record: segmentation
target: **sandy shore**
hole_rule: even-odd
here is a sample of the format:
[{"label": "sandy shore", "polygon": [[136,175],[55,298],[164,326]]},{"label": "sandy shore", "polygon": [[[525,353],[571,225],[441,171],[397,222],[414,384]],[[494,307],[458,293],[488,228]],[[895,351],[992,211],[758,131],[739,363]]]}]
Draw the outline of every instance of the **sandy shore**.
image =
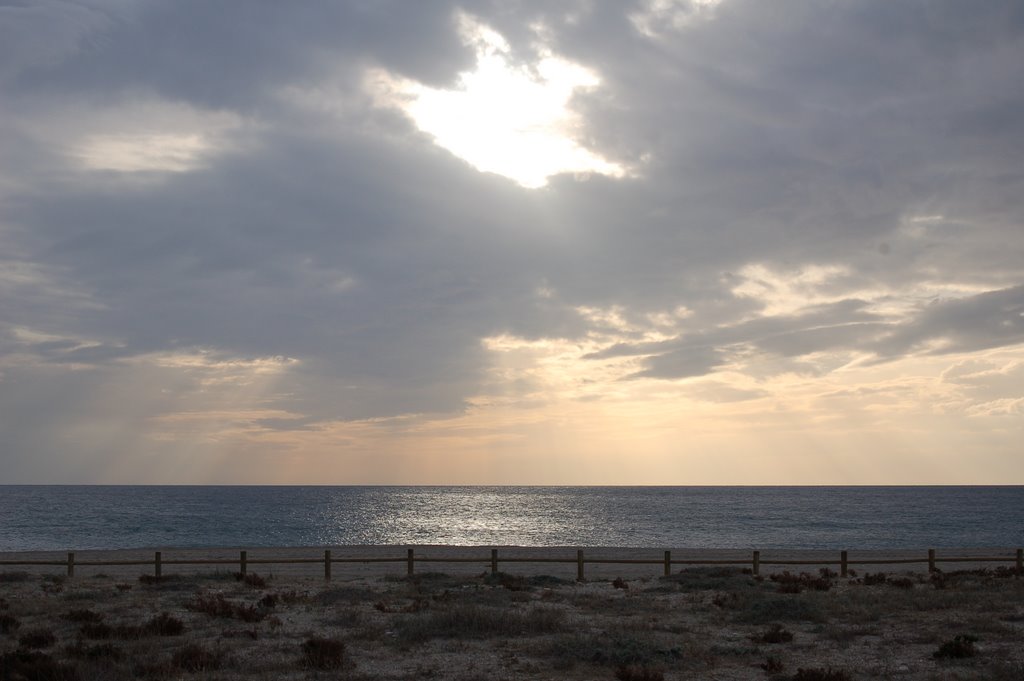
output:
[{"label": "sandy shore", "polygon": [[[416,572],[441,572],[457,575],[478,574],[491,568],[491,547],[416,545],[412,546],[374,546],[158,548],[111,550],[75,550],[75,576],[152,574],[155,551],[161,552],[163,574],[239,570],[240,552],[246,551],[249,571],[275,575],[323,575],[324,550],[331,550],[332,577],[352,578],[407,574],[407,549],[413,548]],[[576,578],[578,547],[532,547],[498,546],[499,571],[525,575],[550,575],[566,578]],[[589,563],[584,566],[587,579],[633,578],[662,575],[665,549],[618,547],[583,547],[585,560],[650,560],[651,564]],[[841,552],[837,550],[803,550],[761,549],[760,553],[761,573],[769,574],[785,571],[814,571],[823,565],[837,570]],[[848,552],[849,567],[860,571],[927,571],[927,549],[908,550],[865,550]],[[1011,548],[936,549],[937,566],[942,570],[969,569],[1002,565],[1013,568],[1016,550]],[[752,550],[726,549],[700,549],[675,547],[670,549],[673,572],[689,566],[675,561],[739,561],[735,567],[752,567]],[[48,561],[66,563],[67,551],[27,551],[23,552],[0,552],[0,570],[15,569],[41,573],[65,571],[61,566],[21,566],[3,565],[9,561]],[[1006,563],[942,562],[946,558],[964,558],[968,557],[1002,558]],[[88,562],[140,561],[147,565],[92,565]],[[174,561],[212,561],[227,561],[222,565],[181,564]],[[819,561],[813,565],[786,565],[774,561]],[[262,562],[291,559],[315,561],[305,564]],[[872,562],[885,560],[914,560],[919,562],[899,564]],[[388,562],[357,562],[362,559],[392,559]],[[469,562],[444,562],[451,559]]]}]

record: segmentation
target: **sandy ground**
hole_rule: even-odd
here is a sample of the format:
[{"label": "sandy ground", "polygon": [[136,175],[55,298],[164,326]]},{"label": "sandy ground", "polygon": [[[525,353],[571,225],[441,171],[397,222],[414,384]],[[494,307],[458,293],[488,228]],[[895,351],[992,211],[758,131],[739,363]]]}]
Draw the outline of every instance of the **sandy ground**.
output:
[{"label": "sandy ground", "polygon": [[[488,548],[414,547],[417,557],[479,557],[469,563],[417,563],[415,577],[406,577],[404,563],[335,564],[331,582],[323,580],[323,565],[279,566],[253,562],[260,559],[324,556],[322,548],[248,549],[250,579],[240,579],[236,565],[164,565],[164,580],[150,580],[151,566],[79,566],[71,580],[60,566],[0,566],[0,680],[243,679],[452,679],[462,681],[530,679],[652,681],[678,679],[917,680],[1024,679],[1024,579],[1013,576],[1012,565],[944,564],[942,575],[931,576],[920,566],[890,566],[883,577],[876,566],[853,565],[854,573],[845,579],[810,566],[788,567],[805,577],[781,575],[781,565],[759,579],[737,567],[676,567],[664,578],[661,565],[587,565],[587,581],[577,583],[575,563],[507,563],[491,576]],[[404,547],[331,547],[333,557],[404,557]],[[575,558],[575,549],[500,548],[499,556]],[[664,552],[635,549],[587,549],[587,557],[661,559]],[[161,549],[165,559],[238,557],[238,549],[200,550]],[[152,560],[152,551],[80,552],[76,560]],[[748,552],[706,552],[674,548],[673,559],[748,558]],[[67,554],[3,554],[0,559],[63,559]],[[974,550],[957,553],[1013,557],[1013,551]],[[812,558],[808,551],[781,555],[766,550],[761,557]],[[838,561],[836,551],[816,556]]]}]

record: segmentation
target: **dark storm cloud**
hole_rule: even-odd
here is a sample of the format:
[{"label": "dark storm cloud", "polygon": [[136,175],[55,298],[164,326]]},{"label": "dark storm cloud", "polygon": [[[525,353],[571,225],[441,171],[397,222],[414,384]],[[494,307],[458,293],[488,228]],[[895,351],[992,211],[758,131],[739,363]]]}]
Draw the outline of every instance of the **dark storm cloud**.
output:
[{"label": "dark storm cloud", "polygon": [[[262,422],[270,428],[304,428],[317,420],[458,411],[480,388],[487,361],[480,339],[504,333],[530,338],[582,339],[596,326],[577,309],[619,307],[627,320],[641,327],[648,315],[685,307],[672,339],[656,345],[614,340],[592,358],[647,355],[640,377],[678,378],[712,373],[742,347],[789,358],[827,350],[861,350],[892,361],[944,338],[949,352],[1020,343],[1024,118],[1020,117],[1024,8],[1017,2],[820,3],[725,0],[704,18],[645,37],[631,20],[647,3],[364,2],[254,3],[165,2],[27,3],[0,7],[1,44],[0,140],[7,142],[0,172],[0,243],[7,272],[30,267],[32,276],[0,276],[0,350],[10,357],[27,353],[44,368],[6,369],[0,389],[11,407],[16,388],[55,418],[83,409],[90,382],[125,358],[201,348],[244,358],[279,356],[299,359],[267,400],[299,416]],[[399,113],[373,106],[362,85],[365,69],[373,67],[441,87],[474,62],[452,19],[462,9],[503,33],[525,64],[535,57],[533,25],[544,24],[554,51],[598,71],[603,85],[573,99],[593,150],[635,168],[629,179],[555,177],[544,191],[531,192],[495,175],[481,174],[436,146]],[[136,183],[116,172],[71,168],[61,145],[91,132],[97,109],[114,118],[135,97],[238,117],[219,148],[186,173],[148,172]],[[841,264],[849,274],[830,283],[835,303],[765,317],[765,302],[733,292],[750,262],[787,272],[815,264]],[[1002,291],[927,306],[904,317],[879,315],[849,289],[891,290],[943,280]],[[54,364],[87,364],[101,369],[78,375],[62,398]],[[29,442],[37,420],[4,422],[14,441]],[[16,328],[48,334],[46,341],[14,341]],[[328,100],[322,111],[302,103],[302,92]],[[914,216],[942,216],[933,222],[911,223]]]}]

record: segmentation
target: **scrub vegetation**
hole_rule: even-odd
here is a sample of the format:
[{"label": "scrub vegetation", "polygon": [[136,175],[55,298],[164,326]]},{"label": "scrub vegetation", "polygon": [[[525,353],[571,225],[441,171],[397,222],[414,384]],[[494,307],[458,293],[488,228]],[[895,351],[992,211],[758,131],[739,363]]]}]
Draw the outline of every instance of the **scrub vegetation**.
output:
[{"label": "scrub vegetation", "polygon": [[328,583],[313,578],[260,575],[202,574],[147,578],[126,589],[124,579],[102,575],[64,579],[25,573],[0,573],[0,681],[102,681],[193,679],[330,679],[369,680],[452,679],[456,681],[532,679],[650,681],[705,678],[834,681],[895,678],[925,681],[1024,678],[1024,581],[1011,570],[975,570],[928,574],[869,574],[844,579],[829,571],[757,577],[731,568],[691,568],[667,577],[618,578],[578,583],[549,576],[420,574],[414,577],[365,577]]}]

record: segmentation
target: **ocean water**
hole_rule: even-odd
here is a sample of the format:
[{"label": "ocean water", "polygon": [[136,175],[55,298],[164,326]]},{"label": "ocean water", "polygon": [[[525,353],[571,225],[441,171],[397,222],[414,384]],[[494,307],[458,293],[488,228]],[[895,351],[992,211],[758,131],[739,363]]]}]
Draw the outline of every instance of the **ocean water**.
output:
[{"label": "ocean water", "polygon": [[175,547],[447,544],[451,545],[616,546],[655,548],[873,549],[1024,547],[1024,487],[450,487],[194,486],[0,486],[0,551]]}]

